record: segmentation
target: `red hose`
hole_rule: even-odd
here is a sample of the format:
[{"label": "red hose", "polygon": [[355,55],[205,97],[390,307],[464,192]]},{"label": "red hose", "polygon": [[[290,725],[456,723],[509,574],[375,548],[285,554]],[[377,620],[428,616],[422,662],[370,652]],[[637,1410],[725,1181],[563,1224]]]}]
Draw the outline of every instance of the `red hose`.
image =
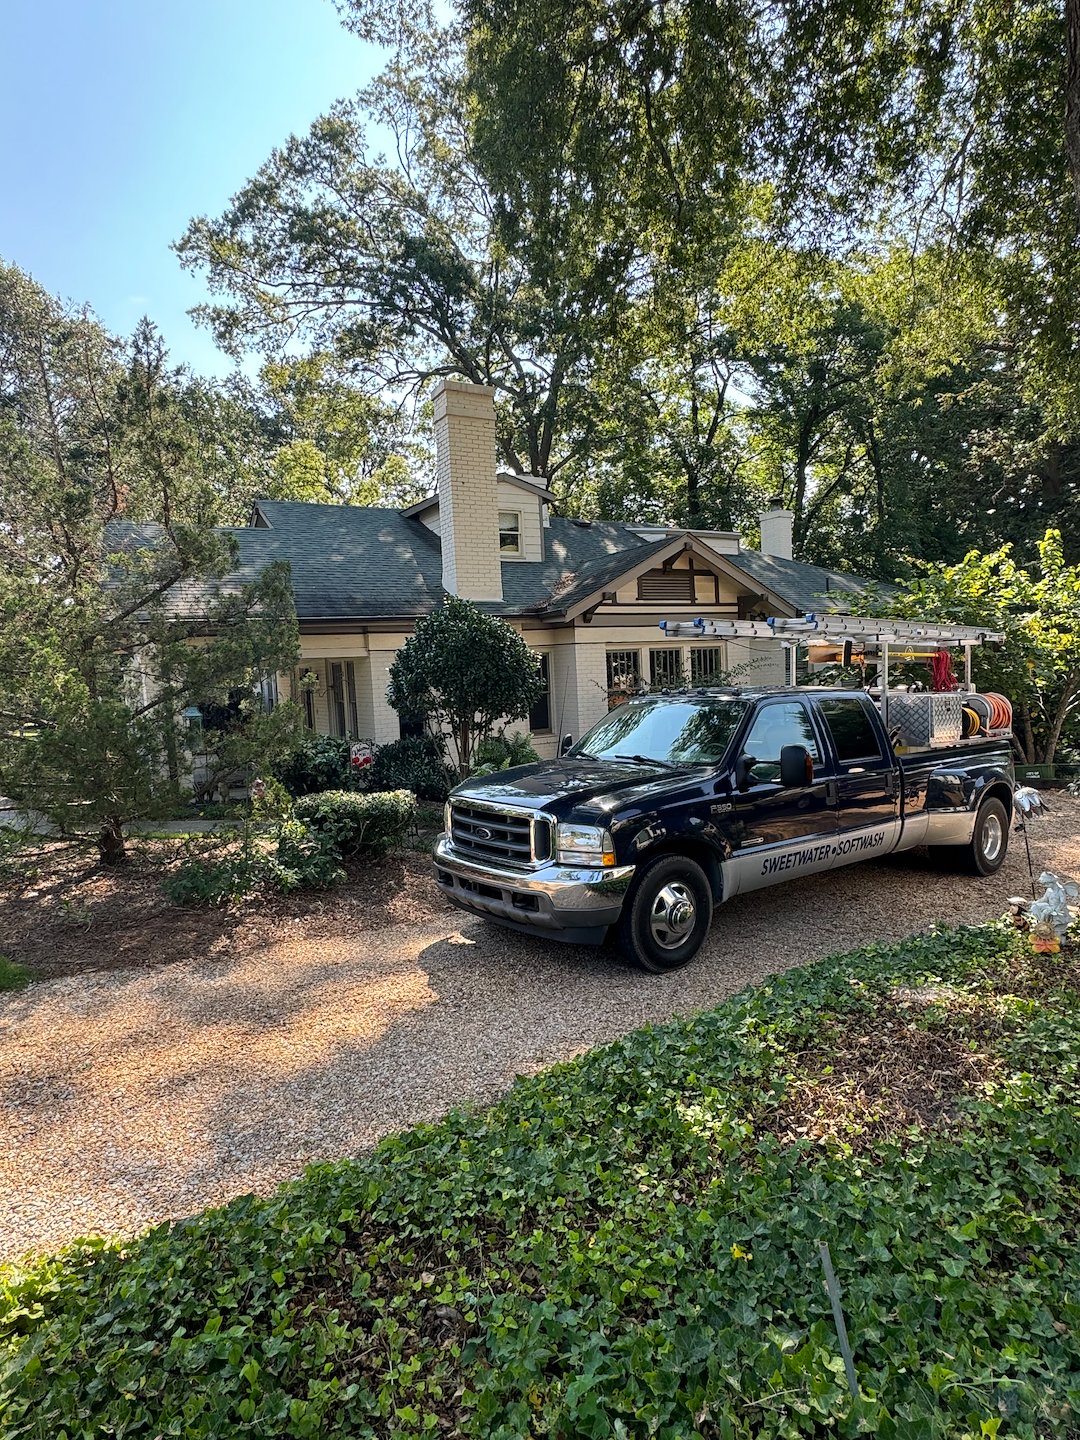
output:
[{"label": "red hose", "polygon": [[944,648],[935,653],[930,662],[931,684],[931,689],[936,692],[950,692],[958,689],[958,683],[953,670],[953,663],[951,654]]}]

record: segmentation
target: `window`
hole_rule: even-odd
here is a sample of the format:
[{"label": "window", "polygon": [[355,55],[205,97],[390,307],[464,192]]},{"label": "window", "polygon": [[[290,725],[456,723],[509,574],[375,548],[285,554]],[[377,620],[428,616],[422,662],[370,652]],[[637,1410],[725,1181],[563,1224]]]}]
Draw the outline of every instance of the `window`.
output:
[{"label": "window", "polygon": [[628,694],[640,688],[640,652],[636,650],[608,650],[607,655],[607,680],[609,696],[609,708],[622,702]]},{"label": "window", "polygon": [[359,738],[358,707],[357,698],[355,668],[354,662],[350,660],[345,662],[346,696],[349,724],[349,735],[353,738]]},{"label": "window", "polygon": [[270,674],[261,679],[259,687],[262,708],[267,713],[271,713],[276,707],[279,702],[278,682],[276,674]]},{"label": "window", "polygon": [[668,764],[715,765],[721,762],[746,709],[746,702],[688,697],[681,701],[651,699],[625,704],[599,722],[572,750],[572,754],[607,759],[648,757]]},{"label": "window", "polygon": [[819,701],[821,711],[828,726],[839,761],[844,762],[881,758],[881,749],[878,737],[865,703],[855,698],[834,698]]},{"label": "window", "polygon": [[683,684],[682,652],[680,647],[651,649],[649,654],[650,666],[650,683],[654,689],[675,688]]},{"label": "window", "polygon": [[332,662],[330,666],[330,690],[329,701],[331,730],[334,735],[344,737],[346,733],[346,716],[343,671],[342,663]]},{"label": "window", "polygon": [[303,691],[303,703],[305,723],[306,727],[313,731],[315,728],[315,711],[314,694],[311,688],[305,688]]},{"label": "window", "polygon": [[519,512],[500,511],[498,515],[499,531],[499,547],[501,555],[521,555],[521,516]]},{"label": "window", "polygon": [[639,576],[637,594],[639,600],[651,600],[669,602],[693,602],[695,598],[694,572],[688,570],[664,569],[656,569]]},{"label": "window", "polygon": [[743,753],[752,757],[755,761],[750,770],[750,778],[756,783],[769,783],[777,781],[780,775],[780,754],[785,745],[800,745],[806,747],[816,764],[821,758],[814,735],[809,713],[803,703],[793,702],[767,704],[755,719],[743,745]]},{"label": "window", "polygon": [[550,703],[550,658],[548,653],[542,652],[538,655],[540,675],[544,687],[542,695],[535,703],[529,713],[529,728],[534,733],[550,732],[551,728]]},{"label": "window", "polygon": [[723,646],[691,646],[690,651],[690,670],[691,684],[695,686],[715,684],[723,680],[725,670]]}]

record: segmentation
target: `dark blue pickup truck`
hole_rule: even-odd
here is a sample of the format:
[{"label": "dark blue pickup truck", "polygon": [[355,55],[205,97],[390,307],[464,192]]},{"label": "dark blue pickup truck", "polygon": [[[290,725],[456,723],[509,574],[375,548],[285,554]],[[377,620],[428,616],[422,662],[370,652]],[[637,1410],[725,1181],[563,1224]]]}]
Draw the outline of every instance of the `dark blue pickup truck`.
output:
[{"label": "dark blue pickup truck", "polygon": [[451,794],[434,856],[437,883],[454,904],[504,925],[569,941],[595,943],[613,937],[623,953],[649,972],[665,972],[687,963],[701,947],[717,904],[760,887],[925,845],[947,866],[987,876],[1005,859],[1012,815],[1014,780],[1009,742],[984,738],[898,756],[874,702],[864,692],[799,687],[779,690],[712,691],[648,696],[617,707],[558,760],[511,769],[461,784]]}]

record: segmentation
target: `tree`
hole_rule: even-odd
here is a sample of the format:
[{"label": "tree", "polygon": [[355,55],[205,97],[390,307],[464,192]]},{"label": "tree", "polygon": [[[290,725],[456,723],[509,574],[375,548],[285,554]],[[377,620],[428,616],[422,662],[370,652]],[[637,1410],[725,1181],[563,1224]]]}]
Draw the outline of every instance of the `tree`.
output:
[{"label": "tree", "polygon": [[[124,858],[123,823],[174,799],[185,762],[184,707],[227,700],[238,687],[250,693],[259,679],[291,665],[299,649],[287,568],[274,565],[243,587],[217,584],[235,565],[235,542],[210,529],[201,516],[210,504],[199,435],[188,428],[176,393],[163,384],[165,352],[145,326],[128,349],[107,334],[87,311],[60,306],[17,269],[0,269],[0,793],[75,830],[95,832],[101,858],[111,864]],[[289,706],[269,717],[253,718],[248,729],[253,749],[282,743],[295,719]]]},{"label": "tree", "polygon": [[477,747],[499,722],[510,723],[525,717],[544,691],[537,658],[507,621],[485,613],[469,602],[451,595],[444,606],[419,620],[414,633],[398,652],[390,668],[389,703],[402,717],[422,717],[436,733],[447,732],[455,749],[458,775],[468,775]]},{"label": "tree", "polygon": [[[204,269],[212,289],[226,299],[202,311],[220,344],[234,353],[252,344],[273,357],[300,341],[359,379],[371,405],[387,395],[416,394],[438,376],[452,375],[496,388],[500,456],[508,466],[552,480],[575,458],[575,405],[592,406],[590,380],[595,356],[618,341],[617,318],[634,289],[633,249],[584,224],[580,206],[566,205],[546,228],[552,242],[530,267],[473,159],[462,88],[460,35],[434,24],[408,27],[408,42],[376,82],[277,150],[219,219],[194,219],[177,248],[185,266]],[[391,135],[392,159],[373,151],[369,136]]]},{"label": "tree", "polygon": [[980,626],[1005,633],[1001,647],[981,646],[974,653],[975,678],[980,687],[1006,694],[1014,705],[1014,730],[1025,759],[1031,763],[1052,763],[1065,726],[1080,709],[1080,567],[1065,564],[1059,533],[1049,529],[1040,543],[1038,571],[1018,567],[1008,545],[986,555],[973,550],[956,565],[922,567],[917,579],[883,602],[882,613]]}]

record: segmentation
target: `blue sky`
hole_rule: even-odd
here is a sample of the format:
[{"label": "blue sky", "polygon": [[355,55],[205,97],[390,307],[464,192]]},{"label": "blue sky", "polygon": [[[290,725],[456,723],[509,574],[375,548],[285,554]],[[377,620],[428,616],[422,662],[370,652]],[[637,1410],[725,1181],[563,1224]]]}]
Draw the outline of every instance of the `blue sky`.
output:
[{"label": "blue sky", "polygon": [[214,214],[288,135],[305,129],[335,98],[353,93],[380,67],[380,55],[343,29],[330,0],[37,0],[4,0],[2,83],[0,89],[0,257],[27,270],[47,289],[79,302],[89,302],[111,330],[127,334],[144,312],[161,327],[174,358],[203,373],[225,373],[231,366],[185,312],[205,293],[198,278],[185,274],[169,247],[196,213]]}]

